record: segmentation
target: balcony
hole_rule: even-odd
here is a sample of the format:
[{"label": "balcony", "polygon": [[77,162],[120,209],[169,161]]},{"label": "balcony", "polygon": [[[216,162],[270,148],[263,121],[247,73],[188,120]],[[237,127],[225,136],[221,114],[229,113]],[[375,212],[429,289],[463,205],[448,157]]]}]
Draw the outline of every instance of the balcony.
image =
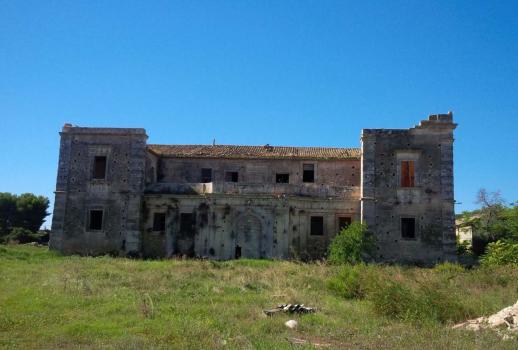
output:
[{"label": "balcony", "polygon": [[284,195],[308,197],[327,198],[331,197],[340,198],[344,198],[359,197],[359,186],[339,186],[323,184],[304,183],[302,184],[290,184],[268,183],[264,184],[250,183],[214,182],[212,183],[154,183],[147,186],[145,192],[147,194],[164,194],[187,195],[218,194],[259,195],[272,195],[277,196]]}]

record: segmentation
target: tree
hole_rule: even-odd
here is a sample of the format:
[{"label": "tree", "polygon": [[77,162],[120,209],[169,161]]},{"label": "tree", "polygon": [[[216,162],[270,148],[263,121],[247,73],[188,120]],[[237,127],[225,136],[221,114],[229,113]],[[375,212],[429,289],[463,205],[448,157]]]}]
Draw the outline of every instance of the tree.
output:
[{"label": "tree", "polygon": [[47,210],[49,206],[49,199],[43,196],[39,196],[29,193],[25,193],[19,196],[11,193],[0,193],[0,236],[5,236],[9,234],[14,227],[24,228],[25,229],[34,232],[38,231],[45,219],[49,214]]},{"label": "tree", "polygon": [[514,203],[506,204],[499,191],[493,192],[489,192],[485,189],[481,189],[477,194],[477,203],[481,205],[480,209],[470,213],[471,214],[463,218],[466,220],[470,220],[473,225],[473,252],[479,255],[484,253],[488,244],[499,240],[518,243],[518,206]]},{"label": "tree", "polygon": [[13,226],[13,220],[15,220],[17,208],[16,207],[16,196],[10,193],[0,193],[0,236],[4,236],[8,234]]},{"label": "tree", "polygon": [[339,263],[357,264],[367,259],[371,254],[375,245],[374,239],[371,233],[368,231],[366,226],[358,222],[354,222],[346,228],[342,229],[332,241],[329,247],[329,251],[328,260],[332,263],[341,264]]}]

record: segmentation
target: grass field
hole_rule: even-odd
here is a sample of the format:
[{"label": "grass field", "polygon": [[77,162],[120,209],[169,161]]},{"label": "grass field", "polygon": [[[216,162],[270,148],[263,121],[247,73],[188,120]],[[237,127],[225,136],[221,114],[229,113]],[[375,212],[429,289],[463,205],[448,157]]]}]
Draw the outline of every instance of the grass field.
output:
[{"label": "grass field", "polygon": [[[492,313],[515,302],[518,297],[518,270],[511,268],[464,270],[455,266],[444,265],[435,269],[371,266],[354,269],[317,263],[309,264],[283,261],[245,260],[222,262],[183,260],[144,261],[106,257],[62,257],[41,247],[21,246],[0,246],[0,347],[26,349],[89,348],[128,349],[157,348],[191,349],[274,349],[311,348],[352,349],[518,349],[518,340],[503,340],[492,331],[474,332],[449,329],[453,323],[461,319]],[[305,315],[278,314],[267,318],[262,311],[280,303],[301,303],[319,308],[316,313]],[[283,325],[289,318],[299,321],[298,328],[291,330]],[[305,345],[293,345],[294,338],[305,341]],[[356,283],[353,293],[341,291]]]}]

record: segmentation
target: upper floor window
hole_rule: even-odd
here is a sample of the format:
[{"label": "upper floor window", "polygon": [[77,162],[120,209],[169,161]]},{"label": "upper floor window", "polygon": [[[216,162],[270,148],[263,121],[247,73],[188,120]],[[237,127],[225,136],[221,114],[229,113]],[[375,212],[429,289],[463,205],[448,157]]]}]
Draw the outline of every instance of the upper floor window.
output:
[{"label": "upper floor window", "polygon": [[225,181],[228,182],[238,182],[238,172],[236,171],[228,171],[226,172],[225,173]]},{"label": "upper floor window", "polygon": [[308,183],[313,183],[314,181],[315,176],[314,169],[314,164],[303,164],[303,182]]},{"label": "upper floor window", "polygon": [[416,222],[415,218],[401,218],[401,235],[403,239],[415,239],[416,237]]},{"label": "upper floor window", "polygon": [[97,231],[102,230],[103,224],[103,210],[101,209],[96,209],[94,210],[90,210],[89,213],[88,224],[89,230],[93,231]]},{"label": "upper floor window", "polygon": [[401,187],[414,187],[415,185],[415,170],[414,161],[412,160],[404,160],[406,161],[401,161]]},{"label": "upper floor window", "polygon": [[106,156],[95,156],[94,161],[93,178],[96,179],[104,179],[106,178],[106,174],[107,158]]},{"label": "upper floor window", "polygon": [[287,173],[277,173],[276,176],[276,183],[289,183],[289,174]]},{"label": "upper floor window", "polygon": [[311,235],[315,235],[322,236],[324,233],[324,221],[322,216],[311,216],[311,223],[310,229],[311,229],[310,233]]},{"label": "upper floor window", "polygon": [[153,231],[164,231],[165,229],[165,225],[166,217],[165,213],[154,213],[153,222]]},{"label": "upper floor window", "polygon": [[201,182],[204,183],[208,183],[212,182],[212,169],[210,168],[202,168],[201,171]]}]

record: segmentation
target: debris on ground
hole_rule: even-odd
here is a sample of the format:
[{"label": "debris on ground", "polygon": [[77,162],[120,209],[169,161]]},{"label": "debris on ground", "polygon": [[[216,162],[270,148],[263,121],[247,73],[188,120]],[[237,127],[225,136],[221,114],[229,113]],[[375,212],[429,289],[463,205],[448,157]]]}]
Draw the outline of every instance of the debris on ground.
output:
[{"label": "debris on ground", "polygon": [[296,320],[287,320],[289,321],[285,322],[285,326],[291,329],[293,329],[297,327],[298,323]]},{"label": "debris on ground", "polygon": [[514,305],[507,307],[492,315],[486,317],[484,316],[457,324],[452,327],[454,329],[464,329],[476,331],[483,329],[494,329],[507,340],[510,336],[510,334],[518,335],[518,300]]},{"label": "debris on ground", "polygon": [[311,307],[307,307],[302,304],[281,304],[276,307],[276,308],[268,310],[263,310],[263,311],[267,316],[271,316],[276,313],[280,312],[293,313],[297,313],[301,314],[308,313],[312,313],[316,311],[316,309]]},{"label": "debris on ground", "polygon": [[296,345],[305,346],[310,345],[316,348],[326,348],[331,346],[332,345],[328,343],[324,343],[314,342],[299,338],[287,338],[287,339],[291,344]]}]

